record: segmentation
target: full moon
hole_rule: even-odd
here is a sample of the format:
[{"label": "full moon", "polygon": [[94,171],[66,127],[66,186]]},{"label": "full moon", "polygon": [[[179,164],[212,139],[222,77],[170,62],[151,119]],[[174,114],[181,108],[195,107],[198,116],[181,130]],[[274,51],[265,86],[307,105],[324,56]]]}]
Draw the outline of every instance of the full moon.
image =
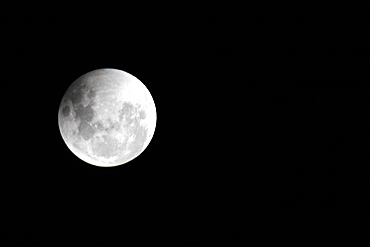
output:
[{"label": "full moon", "polygon": [[61,101],[58,113],[58,122],[61,135],[68,148],[80,159],[90,164],[103,167],[110,167],[124,164],[134,159],[144,151],[153,137],[156,125],[156,108],[152,97],[149,91],[141,81],[129,73],[120,70],[106,68],[108,69],[99,69],[86,73],[74,81],[67,90]]}]

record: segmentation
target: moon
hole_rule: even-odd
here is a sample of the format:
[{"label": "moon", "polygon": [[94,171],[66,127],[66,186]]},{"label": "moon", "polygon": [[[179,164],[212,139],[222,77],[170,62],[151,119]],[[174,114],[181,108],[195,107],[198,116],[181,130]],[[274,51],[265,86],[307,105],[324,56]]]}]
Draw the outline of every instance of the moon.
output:
[{"label": "moon", "polygon": [[58,122],[61,135],[68,148],[80,159],[90,164],[102,167],[111,167],[124,164],[134,159],[142,153],[148,146],[154,134],[157,116],[154,101],[149,91],[141,81],[134,76],[124,71],[110,68],[104,68],[91,71],[76,79],[69,87],[65,93],[61,101],[58,113]]}]

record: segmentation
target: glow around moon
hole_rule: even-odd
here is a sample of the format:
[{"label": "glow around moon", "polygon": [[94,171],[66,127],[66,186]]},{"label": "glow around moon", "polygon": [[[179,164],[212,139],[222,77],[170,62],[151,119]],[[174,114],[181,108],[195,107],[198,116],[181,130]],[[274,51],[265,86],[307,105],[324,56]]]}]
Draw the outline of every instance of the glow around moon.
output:
[{"label": "glow around moon", "polygon": [[107,167],[120,165],[131,161],[143,152],[149,144],[154,134],[156,123],[156,108],[152,97],[145,85],[132,75],[124,71],[113,69],[98,69],[85,74],[75,80],[67,90],[62,100],[59,108],[58,117],[59,128],[63,139],[70,150],[78,157],[82,160],[93,165]]}]

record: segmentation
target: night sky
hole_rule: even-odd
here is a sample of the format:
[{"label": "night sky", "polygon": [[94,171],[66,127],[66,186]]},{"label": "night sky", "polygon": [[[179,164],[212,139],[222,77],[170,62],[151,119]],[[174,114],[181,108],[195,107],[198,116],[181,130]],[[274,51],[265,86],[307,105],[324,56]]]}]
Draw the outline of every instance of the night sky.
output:
[{"label": "night sky", "polygon": [[[300,246],[308,233],[320,235],[341,224],[335,215],[342,206],[360,204],[369,191],[368,174],[369,107],[368,58],[368,37],[362,28],[365,16],[339,3],[334,6],[251,5],[242,7],[224,4],[149,4],[139,1],[130,5],[79,6],[75,5],[25,6],[5,6],[1,13],[2,37],[2,114],[4,159],[2,163],[3,201],[4,246],[193,246],[197,244],[204,246],[235,246],[242,241],[274,242],[278,239],[300,236],[295,245]],[[81,75],[98,68],[113,68],[126,71],[141,80],[152,94],[157,110],[157,126],[151,143],[141,155],[129,163],[114,168],[103,168],[90,165],[80,160],[67,148],[59,132],[57,114],[60,102],[69,85]],[[285,227],[297,230],[298,236],[290,231],[276,232]]]}]

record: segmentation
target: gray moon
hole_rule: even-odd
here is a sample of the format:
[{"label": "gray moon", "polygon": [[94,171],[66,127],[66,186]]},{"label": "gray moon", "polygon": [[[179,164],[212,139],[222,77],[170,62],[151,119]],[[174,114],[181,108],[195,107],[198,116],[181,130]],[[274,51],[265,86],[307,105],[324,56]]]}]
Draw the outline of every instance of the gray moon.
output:
[{"label": "gray moon", "polygon": [[90,164],[103,167],[110,167],[124,164],[132,160],[138,156],[146,149],[154,134],[157,117],[154,101],[149,91],[141,81],[129,73],[115,69],[105,68],[107,69],[99,69],[86,73],[74,81],[67,90],[62,99],[58,113],[58,122],[61,135],[68,148],[80,159]]}]

